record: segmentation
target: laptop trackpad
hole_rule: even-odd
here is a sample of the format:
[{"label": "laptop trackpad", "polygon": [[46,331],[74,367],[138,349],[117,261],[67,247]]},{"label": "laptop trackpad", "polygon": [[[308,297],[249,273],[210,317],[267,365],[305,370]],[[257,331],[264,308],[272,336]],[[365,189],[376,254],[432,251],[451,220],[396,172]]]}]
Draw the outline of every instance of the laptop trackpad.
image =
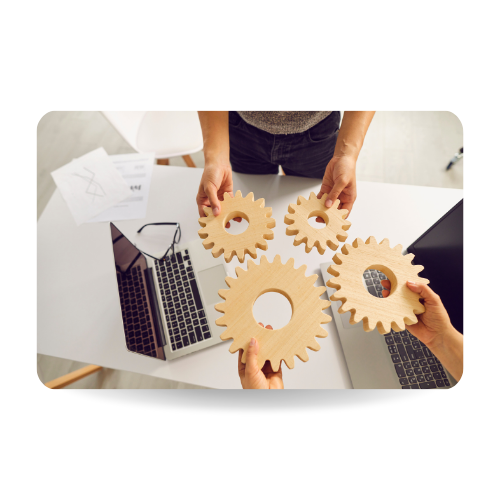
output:
[{"label": "laptop trackpad", "polygon": [[223,289],[227,289],[229,288],[225,282],[226,273],[223,265],[217,265],[217,266],[198,272],[197,275],[198,281],[201,287],[204,300],[207,307],[214,304],[219,303],[224,301],[218,296],[218,290]]}]

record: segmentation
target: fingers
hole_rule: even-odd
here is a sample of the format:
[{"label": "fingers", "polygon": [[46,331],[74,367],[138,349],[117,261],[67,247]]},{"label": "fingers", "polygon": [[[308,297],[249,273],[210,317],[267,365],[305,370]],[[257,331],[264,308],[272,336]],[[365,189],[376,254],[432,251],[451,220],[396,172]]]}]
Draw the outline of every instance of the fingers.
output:
[{"label": "fingers", "polygon": [[407,285],[410,290],[419,294],[425,301],[425,303],[432,305],[440,305],[441,301],[440,297],[434,292],[433,292],[429,286],[425,284],[417,283],[411,281],[407,281]]},{"label": "fingers", "polygon": [[245,368],[246,374],[250,376],[254,376],[260,371],[257,359],[258,358],[259,346],[257,339],[251,338],[247,351]]},{"label": "fingers", "polygon": [[[335,180],[335,184],[329,193],[325,202],[325,206],[329,209],[338,198],[346,186],[348,182],[346,178],[341,176]],[[352,203],[346,203],[344,208],[347,208],[349,204],[352,210]]]},{"label": "fingers", "polygon": [[244,374],[245,369],[245,365],[246,364],[242,363],[242,359],[243,349],[241,349],[239,350],[238,361],[238,371],[241,378]]},{"label": "fingers", "polygon": [[352,210],[354,202],[345,202],[347,203],[342,203],[341,206],[337,207],[340,209],[344,209],[348,210],[348,215],[347,213],[346,219],[350,214],[350,213]]},{"label": "fingers", "polygon": [[267,325],[265,328],[269,330],[273,330],[272,326],[271,325]]},{"label": "fingers", "polygon": [[321,223],[325,223],[323,219],[321,217],[317,217],[315,220],[317,221],[315,222]]},{"label": "fingers", "polygon": [[389,290],[391,289],[391,282],[388,280],[381,280],[381,285],[385,288]]},{"label": "fingers", "polygon": [[386,289],[382,290],[382,292],[381,292],[383,297],[385,298],[389,296],[390,292],[389,290],[384,290]]},{"label": "fingers", "polygon": [[[232,219],[233,221],[240,222],[242,221],[242,218],[240,217],[234,217],[236,218]],[[230,228],[230,222],[227,222],[226,226],[224,227],[226,228]]]},{"label": "fingers", "polygon": [[212,212],[214,216],[219,215],[220,211],[220,202],[218,198],[217,192],[217,188],[212,182],[208,182],[204,187],[205,194],[208,196],[208,199],[212,208]]}]

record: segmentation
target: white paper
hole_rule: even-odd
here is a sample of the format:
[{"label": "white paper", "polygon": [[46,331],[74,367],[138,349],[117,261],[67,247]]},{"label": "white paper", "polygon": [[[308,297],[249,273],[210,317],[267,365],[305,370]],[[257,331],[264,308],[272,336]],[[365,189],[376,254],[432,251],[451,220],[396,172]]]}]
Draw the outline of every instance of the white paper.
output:
[{"label": "white paper", "polygon": [[120,202],[130,197],[130,189],[103,148],[99,148],[52,172],[52,176],[56,184],[68,206],[77,224],[81,224]]},{"label": "white paper", "polygon": [[101,213],[87,222],[102,222],[122,220],[142,219],[146,217],[148,199],[154,162],[154,153],[137,153],[133,154],[111,155],[109,157],[127,184],[132,194],[132,196]]}]

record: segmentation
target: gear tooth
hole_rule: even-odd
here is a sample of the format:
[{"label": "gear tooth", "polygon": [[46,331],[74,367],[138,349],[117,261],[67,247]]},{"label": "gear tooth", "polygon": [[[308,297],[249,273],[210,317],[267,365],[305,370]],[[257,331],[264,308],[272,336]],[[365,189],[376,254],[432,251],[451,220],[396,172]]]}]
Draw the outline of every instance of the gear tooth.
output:
[{"label": "gear tooth", "polygon": [[404,258],[410,262],[413,261],[414,257],[414,254],[410,253],[404,256]]},{"label": "gear tooth", "polygon": [[307,271],[307,266],[308,265],[304,264],[298,268],[297,271],[305,276],[305,274]]},{"label": "gear tooth", "polygon": [[317,280],[318,276],[317,274],[312,274],[314,275],[306,276],[306,282],[308,286],[314,286],[314,284]]},{"label": "gear tooth", "polygon": [[[263,233],[263,238],[266,240],[270,240],[274,239],[274,232],[272,230],[268,230]],[[270,226],[273,227],[275,226]]]},{"label": "gear tooth", "polygon": [[317,199],[317,197],[315,193],[313,192],[311,192],[309,196],[309,201],[313,201],[313,200]]},{"label": "gear tooth", "polygon": [[[346,209],[343,209],[339,210],[342,219],[346,219],[347,215],[348,217],[349,211]],[[351,225],[350,221],[349,223],[349,227]],[[346,222],[348,222],[347,220]]]},{"label": "gear tooth", "polygon": [[291,268],[295,267],[294,266],[294,260],[295,259],[291,258],[290,259],[289,258],[287,262],[286,260],[285,266],[287,266]]},{"label": "gear tooth", "polygon": [[[331,305],[330,301],[328,300],[321,300],[321,310],[323,310],[328,309]],[[322,314],[324,314],[323,312]]]},{"label": "gear tooth", "polygon": [[278,372],[280,368],[281,362],[281,360],[271,360],[270,362],[272,369],[274,372]]},{"label": "gear tooth", "polygon": [[361,246],[359,245],[364,245],[364,243],[362,239],[358,237],[353,242],[352,246],[355,248],[359,248]]},{"label": "gear tooth", "polygon": [[276,254],[274,258],[273,263],[279,264],[283,263],[281,261],[281,258],[279,254]]},{"label": "gear tooth", "polygon": [[391,324],[391,328],[395,331],[401,331],[405,330],[406,327],[403,318],[396,318]]},{"label": "gear tooth", "polygon": [[202,228],[198,230],[198,234],[200,237],[200,238],[204,239],[208,237],[208,233],[206,229],[204,229],[205,226],[202,227]]},{"label": "gear tooth", "polygon": [[224,258],[227,264],[228,263],[229,263],[236,254],[236,252],[237,251],[234,250],[230,251],[224,252]]},{"label": "gear tooth", "polygon": [[221,303],[218,303],[214,305],[215,310],[218,312],[225,313],[225,302]]},{"label": "gear tooth", "polygon": [[297,356],[301,361],[306,362],[309,360],[309,356],[306,351],[307,350],[303,349],[304,350],[298,353],[297,352]]},{"label": "gear tooth", "polygon": [[347,255],[353,250],[353,247],[349,244],[344,244],[341,249],[342,254]]},{"label": "gear tooth", "polygon": [[417,265],[413,266],[413,271],[417,274],[419,274],[424,268],[424,266],[420,265]]},{"label": "gear tooth", "polygon": [[308,348],[314,351],[319,351],[321,347],[319,343],[314,339],[310,341],[309,342],[307,345]]},{"label": "gear tooth", "polygon": [[234,198],[242,198],[242,195],[241,190],[239,190],[235,193]]},{"label": "gear tooth", "polygon": [[375,237],[371,236],[366,240],[365,244],[368,244],[377,245],[377,241],[376,241]]},{"label": "gear tooth", "polygon": [[235,272],[238,278],[246,274],[246,272],[243,268],[239,267],[236,267],[235,270]]},{"label": "gear tooth", "polygon": [[418,321],[418,320],[415,314],[413,312],[411,315],[404,318],[405,325],[412,325],[417,323]]},{"label": "gear tooth", "polygon": [[[218,258],[224,252],[223,248],[214,246],[214,248],[212,248],[212,254],[214,258]],[[205,243],[204,241],[203,243]],[[205,248],[207,248],[206,246]],[[209,246],[208,248],[210,248]]]},{"label": "gear tooth", "polygon": [[380,334],[385,334],[390,333],[391,330],[390,325],[388,325],[382,322],[383,321],[378,321],[376,325],[377,329],[378,330]]},{"label": "gear tooth", "polygon": [[328,333],[325,329],[320,326],[321,324],[325,324],[328,322],[323,322],[325,323],[320,323],[315,330],[314,336],[318,338],[324,338],[328,337]]},{"label": "gear tooth", "polygon": [[249,260],[247,263],[247,266],[248,270],[249,270],[257,266],[257,265],[253,260]]},{"label": "gear tooth", "polygon": [[[332,319],[330,315],[323,313],[321,313],[321,317],[320,324],[326,324],[332,321]],[[328,303],[327,307],[329,307],[330,304]]]},{"label": "gear tooth", "polygon": [[289,213],[294,214],[296,212],[297,208],[298,208],[296,204],[290,204],[288,207],[288,209]]},{"label": "gear tooth", "polygon": [[341,265],[343,262],[342,257],[341,259],[342,254],[336,253],[333,257],[332,259],[337,265]]},{"label": "gear tooth", "polygon": [[287,359],[284,360],[285,364],[287,365],[288,369],[293,369],[294,367],[294,357],[292,356],[291,358]]},{"label": "gear tooth", "polygon": [[[228,326],[227,323],[227,319],[226,315],[224,315],[221,317],[216,319],[215,323],[219,326]],[[224,333],[228,332],[228,330],[226,330]],[[226,335],[226,339],[232,337],[227,337]]]},{"label": "gear tooth", "polygon": [[249,254],[251,258],[256,259],[257,257],[257,248],[255,247],[250,247],[246,249],[248,254]]},{"label": "gear tooth", "polygon": [[378,244],[382,246],[390,247],[389,239],[388,238],[385,238]]},{"label": "gear tooth", "polygon": [[299,195],[297,203],[299,205],[301,205],[307,202],[307,201],[303,196]]},{"label": "gear tooth", "polygon": [[236,341],[234,341],[229,348],[229,352],[233,354],[239,350],[239,348],[236,343]]},{"label": "gear tooth", "polygon": [[[246,200],[250,200],[250,201],[254,202],[254,194],[255,193],[251,192],[250,193],[249,192],[245,198]],[[260,201],[259,199],[258,201]]]},{"label": "gear tooth", "polygon": [[340,275],[340,272],[334,268],[336,267],[332,265],[331,264],[327,270],[327,271],[329,274],[334,276],[337,277]]},{"label": "gear tooth", "polygon": [[399,254],[402,254],[402,250],[403,248],[401,244],[397,244],[393,249],[393,251]]},{"label": "gear tooth", "polygon": [[221,340],[228,340],[233,338],[231,333],[230,333],[229,329],[227,329],[223,332],[222,332],[220,336]]},{"label": "gear tooth", "polygon": [[225,279],[226,284],[231,288],[232,287],[236,284],[237,279],[227,276]]},{"label": "gear tooth", "polygon": [[[206,227],[207,223],[207,217],[203,217],[198,219],[199,225],[202,227]],[[197,232],[200,234],[201,229]]]},{"label": "gear tooth", "polygon": [[243,263],[245,259],[245,251],[244,249],[240,249],[236,251],[236,255],[240,263]]},{"label": "gear tooth", "polygon": [[225,289],[220,289],[218,292],[219,297],[220,297],[225,300],[227,299],[228,293],[231,290]]},{"label": "gear tooth", "polygon": [[265,251],[268,249],[268,245],[266,240],[264,239],[260,241],[257,241],[255,245],[256,247],[257,248]]},{"label": "gear tooth", "polygon": [[[284,218],[284,223],[288,225],[293,225],[295,223],[296,219],[296,215],[292,214],[286,214]],[[291,229],[291,226],[290,227],[286,230]]]},{"label": "gear tooth", "polygon": [[254,202],[258,207],[264,209],[265,207],[265,200],[264,198],[260,198]]},{"label": "gear tooth", "polygon": [[262,255],[260,263],[261,265],[264,264],[269,264],[269,262],[266,256],[267,255]]},{"label": "gear tooth", "polygon": [[229,193],[228,192],[224,192],[223,197],[224,201],[225,200],[231,199],[231,197]]},{"label": "gear tooth", "polygon": [[272,207],[266,207],[265,210],[265,216],[267,217],[271,217],[272,215]]},{"label": "gear tooth", "polygon": [[338,207],[340,204],[340,200],[338,199],[336,200],[335,201],[330,209],[334,209],[334,210],[338,209]]},{"label": "gear tooth", "polygon": [[363,323],[363,327],[366,332],[368,332],[373,330],[376,328],[376,324],[370,317],[366,316],[365,315],[362,319]]}]

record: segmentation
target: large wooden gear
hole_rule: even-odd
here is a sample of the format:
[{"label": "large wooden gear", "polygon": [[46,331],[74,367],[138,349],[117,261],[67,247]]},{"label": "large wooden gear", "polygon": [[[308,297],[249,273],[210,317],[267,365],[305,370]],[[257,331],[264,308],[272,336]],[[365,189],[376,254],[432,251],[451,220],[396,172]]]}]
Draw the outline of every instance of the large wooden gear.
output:
[{"label": "large wooden gear", "polygon": [[[390,333],[391,328],[395,331],[401,331],[405,329],[405,324],[410,325],[417,323],[416,315],[425,312],[425,306],[419,301],[420,295],[411,291],[406,285],[407,281],[426,284],[428,280],[417,275],[423,270],[423,266],[415,266],[411,264],[414,254],[401,255],[402,245],[390,248],[388,239],[383,239],[379,245],[372,235],[364,243],[359,237],[351,245],[347,244],[343,246],[340,253],[336,253],[332,260],[338,265],[329,267],[328,272],[334,276],[326,285],[336,289],[330,300],[343,302],[338,313],[351,312],[350,324],[354,324],[363,321],[363,327],[366,332],[377,328],[380,334]],[[391,283],[390,295],[385,298],[374,297],[365,289],[362,280],[363,272],[368,269],[376,269],[384,273]]]},{"label": "large wooden gear", "polygon": [[[302,195],[298,197],[297,204],[290,204],[288,208],[289,213],[285,217],[284,222],[289,225],[286,230],[287,235],[296,235],[294,242],[295,247],[305,242],[305,250],[308,254],[315,246],[321,255],[323,255],[327,245],[331,250],[335,250],[339,247],[339,242],[344,242],[348,236],[345,230],[349,229],[351,223],[346,220],[348,209],[337,210],[340,203],[338,198],[330,208],[326,208],[325,203],[327,196],[326,192],[320,200],[312,191],[307,201]],[[309,217],[321,217],[325,223],[325,227],[321,228],[314,228],[308,222]]]},{"label": "large wooden gear", "polygon": [[[216,320],[216,325],[228,327],[220,336],[222,340],[234,339],[229,349],[232,354],[243,348],[242,362],[246,363],[246,351],[252,336],[259,341],[258,365],[261,369],[268,359],[274,371],[278,371],[282,359],[290,369],[294,368],[294,355],[305,362],[309,359],[306,348],[317,351],[321,348],[315,337],[325,338],[328,334],[320,325],[331,321],[331,317],[321,311],[330,307],[330,302],[319,298],[327,288],[314,286],[317,275],[305,276],[306,266],[294,269],[294,259],[289,259],[284,265],[277,254],[272,264],[267,260],[266,256],[262,256],[259,265],[249,259],[247,272],[241,268],[236,268],[237,279],[226,277],[226,283],[231,288],[219,290],[219,296],[226,301],[216,305],[214,309],[225,314]],[[252,313],[253,306],[258,297],[267,292],[277,292],[289,299],[292,309],[292,318],[285,327],[275,330],[269,330],[260,326],[256,321]]]},{"label": "large wooden gear", "polygon": [[[230,197],[228,193],[224,193],[224,199],[220,204],[222,210],[216,218],[212,213],[212,209],[204,206],[205,217],[199,219],[199,223],[202,228],[197,232],[203,240],[204,249],[212,249],[212,254],[216,258],[223,254],[227,264],[236,255],[240,263],[244,262],[245,255],[249,254],[252,258],[257,259],[257,248],[267,250],[268,246],[267,241],[274,238],[274,232],[270,229],[275,227],[275,220],[271,217],[273,208],[265,207],[265,202],[263,198],[254,201],[254,194],[250,193],[243,199],[241,191],[237,191],[234,197]],[[248,227],[243,233],[236,235],[228,233],[225,229],[226,224],[235,217],[241,217],[249,223]]]}]

